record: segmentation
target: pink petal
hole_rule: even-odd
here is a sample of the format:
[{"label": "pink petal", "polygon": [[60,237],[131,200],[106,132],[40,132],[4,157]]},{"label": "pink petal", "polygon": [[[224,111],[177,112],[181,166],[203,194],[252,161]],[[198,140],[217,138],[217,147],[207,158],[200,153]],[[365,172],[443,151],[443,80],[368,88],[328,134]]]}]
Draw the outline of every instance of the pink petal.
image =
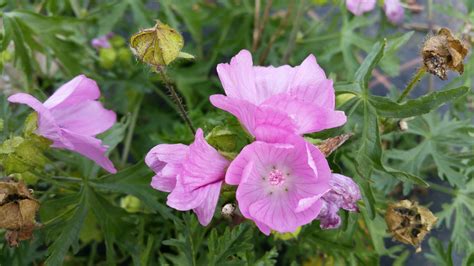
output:
[{"label": "pink petal", "polygon": [[183,177],[183,185],[194,187],[200,187],[224,179],[225,174],[225,170],[229,164],[229,161],[220,154],[213,147],[208,144],[204,138],[202,129],[198,129],[195,136],[195,140],[189,147],[189,152],[186,158],[182,163],[184,168]]},{"label": "pink petal", "polygon": [[346,0],[346,6],[348,10],[352,13],[357,16],[359,16],[366,12],[370,11],[374,9],[376,4],[376,0]]},{"label": "pink petal", "polygon": [[254,221],[259,230],[266,235],[269,236],[271,232],[271,228],[266,225],[265,224],[255,220]]},{"label": "pink petal", "polygon": [[320,82],[308,85],[303,86],[293,87],[290,91],[290,95],[298,100],[303,102],[308,103],[321,107],[329,109],[335,109],[335,93],[333,85],[333,80],[325,79]]},{"label": "pink petal", "polygon": [[297,69],[287,65],[283,66],[277,67],[270,66],[266,67],[256,66],[254,68],[256,87],[256,103],[258,104],[263,103],[267,99],[274,95],[281,93],[288,92],[292,85],[292,80]]},{"label": "pink petal", "polygon": [[284,93],[272,97],[266,101],[263,106],[269,106],[276,107],[292,118],[293,122],[297,127],[297,132],[300,136],[302,134],[315,132],[330,128],[341,126],[347,121],[344,112],[320,107],[311,103],[306,103],[293,97],[288,93]]},{"label": "pink petal", "polygon": [[49,109],[67,106],[82,102],[86,100],[97,100],[100,96],[100,92],[96,82],[93,80],[88,78],[84,75],[79,75],[70,81],[60,87],[49,99],[44,102],[44,106]]},{"label": "pink petal", "polygon": [[296,127],[291,118],[286,114],[271,107],[259,107],[249,102],[220,95],[212,95],[210,98],[211,104],[236,116],[249,132],[259,140],[271,142],[278,142],[280,138],[286,135],[295,133]]},{"label": "pink petal", "polygon": [[218,74],[227,96],[238,99],[246,100],[252,103],[258,103],[256,92],[253,68],[252,56],[248,50],[242,50],[232,58],[230,64],[225,63],[217,65],[217,70]]},{"label": "pink petal", "polygon": [[101,140],[90,136],[86,136],[75,133],[70,131],[66,129],[61,129],[64,136],[72,144],[72,148],[64,145],[60,143],[54,143],[53,147],[59,148],[63,148],[74,151],[94,161],[95,162],[107,171],[111,173],[116,173],[117,171],[112,163],[106,156],[107,147],[102,144]]},{"label": "pink petal", "polygon": [[223,182],[221,181],[222,182],[218,182],[211,184],[210,185],[209,183],[207,192],[206,199],[203,203],[196,208],[195,207],[194,211],[198,217],[198,219],[201,225],[206,226],[209,224],[213,217],[219,197],[221,188]]},{"label": "pink petal", "polygon": [[14,103],[19,103],[28,105],[38,113],[38,128],[37,130],[38,134],[55,142],[62,142],[65,146],[72,147],[72,144],[67,141],[62,135],[60,130],[54,118],[48,109],[44,107],[44,105],[31,95],[23,93],[18,93],[9,97],[7,101]]},{"label": "pink petal", "polygon": [[180,172],[182,167],[180,164],[166,164],[161,170],[156,172],[157,173],[152,179],[151,186],[155,189],[160,190],[158,191],[170,192],[175,188],[176,184],[176,179]]},{"label": "pink petal", "polygon": [[111,128],[116,121],[116,116],[115,112],[105,109],[100,102],[96,101],[87,100],[71,105],[63,105],[53,108],[51,112],[59,126],[81,135],[92,136],[99,134]]},{"label": "pink petal", "polygon": [[181,211],[185,211],[190,210],[196,208],[202,204],[206,199],[207,201],[207,196],[209,192],[210,186],[205,186],[198,188],[191,188],[183,184],[183,177],[180,175],[178,175],[176,185],[172,192],[168,196],[167,201],[167,205],[173,208]]},{"label": "pink petal", "polygon": [[323,69],[319,66],[314,55],[309,55],[299,66],[295,67],[296,71],[294,75],[293,74],[293,79],[291,83],[291,88],[296,88],[300,87],[313,86],[327,79]]},{"label": "pink petal", "polygon": [[189,151],[189,147],[185,145],[181,144],[160,144],[151,149],[148,153],[145,158],[145,162],[153,171],[158,172],[162,170],[166,163],[177,164],[181,164],[186,157]]},{"label": "pink petal", "polygon": [[385,0],[384,5],[384,10],[386,15],[390,22],[394,24],[398,24],[404,21],[404,9],[400,1],[401,0]]}]

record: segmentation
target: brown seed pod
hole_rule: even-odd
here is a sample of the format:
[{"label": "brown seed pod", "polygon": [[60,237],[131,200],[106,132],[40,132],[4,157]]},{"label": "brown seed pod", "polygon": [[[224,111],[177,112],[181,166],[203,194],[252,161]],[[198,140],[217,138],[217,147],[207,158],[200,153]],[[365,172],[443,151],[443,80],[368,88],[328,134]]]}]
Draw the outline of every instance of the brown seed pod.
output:
[{"label": "brown seed pod", "polygon": [[30,239],[32,235],[33,231],[36,227],[36,223],[35,219],[36,213],[39,208],[39,204],[37,200],[32,197],[31,193],[23,182],[18,182],[18,183],[10,181],[11,182],[0,182],[0,228],[6,229],[8,230],[5,236],[10,246],[17,246],[19,241]]},{"label": "brown seed pod", "polygon": [[406,244],[410,244],[417,248],[416,253],[421,251],[420,245],[424,238],[429,232],[437,221],[437,219],[430,210],[425,207],[420,206],[415,202],[407,200],[402,200],[388,205],[385,216],[385,220],[389,231],[396,240]]},{"label": "brown seed pod", "polygon": [[441,79],[446,80],[447,78],[447,70],[450,69],[456,71],[460,74],[462,74],[464,70],[463,61],[468,52],[467,45],[460,40],[454,37],[449,29],[445,28],[441,28],[437,34],[427,39],[424,44],[422,50],[423,61],[427,71],[437,76]]},{"label": "brown seed pod", "polygon": [[347,141],[354,134],[350,133],[346,133],[335,137],[324,140],[323,142],[317,145],[317,148],[327,157],[333,152]]}]

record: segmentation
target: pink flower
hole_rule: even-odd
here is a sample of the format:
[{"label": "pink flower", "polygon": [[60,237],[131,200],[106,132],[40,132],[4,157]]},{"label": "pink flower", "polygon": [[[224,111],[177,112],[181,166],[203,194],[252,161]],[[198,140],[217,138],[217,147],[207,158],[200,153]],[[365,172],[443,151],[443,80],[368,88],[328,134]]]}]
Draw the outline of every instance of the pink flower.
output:
[{"label": "pink flower", "polygon": [[35,110],[38,114],[38,128],[36,133],[54,142],[51,147],[74,151],[94,161],[110,173],[116,172],[112,162],[106,157],[105,153],[107,149],[95,136],[109,129],[116,121],[116,114],[112,111],[105,109],[97,99],[100,97],[100,91],[95,81],[83,75],[80,75],[63,85],[48,99],[43,104],[32,96],[25,93],[18,93],[13,95],[8,98],[9,102],[26,104]]},{"label": "pink flower", "polygon": [[331,190],[322,197],[323,205],[318,217],[322,229],[330,229],[340,227],[341,220],[337,213],[340,208],[342,208],[348,211],[359,211],[356,202],[361,199],[360,191],[358,186],[351,178],[338,174],[333,174],[329,182]]},{"label": "pink flower", "polygon": [[226,176],[226,184],[238,185],[236,196],[240,210],[243,216],[254,221],[261,231],[268,235],[272,229],[279,232],[294,232],[298,227],[309,223],[319,216],[323,203],[321,198],[330,188],[329,184],[331,176],[331,172],[324,156],[316,147],[307,143],[302,137],[293,136],[281,143],[269,143],[256,141],[245,147],[229,166]]},{"label": "pink flower", "polygon": [[376,0],[346,0],[346,6],[348,10],[352,13],[357,16],[359,16],[366,12],[370,11],[374,9],[376,4]]},{"label": "pink flower", "polygon": [[110,44],[109,40],[113,35],[113,33],[109,33],[109,34],[95,38],[91,41],[91,45],[95,48],[97,49],[104,48],[111,48],[111,44]]},{"label": "pink flower", "polygon": [[197,214],[199,222],[205,226],[209,224],[213,216],[219,196],[221,187],[225,176],[225,172],[229,162],[204,140],[202,129],[198,129],[196,133],[194,143],[188,146],[181,144],[161,144],[154,147],[147,155],[145,159],[146,164],[157,174],[152,178],[151,186],[155,189],[166,192],[171,192],[168,196],[167,205],[181,211],[193,210]]},{"label": "pink flower", "polygon": [[385,0],[384,5],[384,10],[386,15],[390,22],[397,24],[402,22],[404,18],[404,9],[401,4],[400,0]]},{"label": "pink flower", "polygon": [[242,50],[231,60],[230,64],[219,64],[217,70],[224,89],[227,96],[221,95],[211,95],[210,100],[213,105],[236,116],[249,132],[259,140],[270,142],[274,142],[282,136],[296,134],[300,135],[340,126],[346,122],[346,117],[343,111],[335,111],[335,96],[332,80],[327,79],[324,72],[317,63],[313,55],[308,56],[299,67],[291,67],[287,65],[276,67],[267,67],[253,66],[251,53],[246,50]]}]

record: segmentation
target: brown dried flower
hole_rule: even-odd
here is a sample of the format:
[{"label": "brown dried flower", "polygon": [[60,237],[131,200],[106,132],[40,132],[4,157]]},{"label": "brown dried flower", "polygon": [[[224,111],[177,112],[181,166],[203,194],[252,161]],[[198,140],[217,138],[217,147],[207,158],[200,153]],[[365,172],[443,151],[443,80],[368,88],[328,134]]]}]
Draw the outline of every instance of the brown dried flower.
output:
[{"label": "brown dried flower", "polygon": [[389,204],[385,216],[385,220],[388,226],[388,230],[396,240],[406,244],[410,244],[417,248],[416,253],[421,251],[420,245],[424,238],[429,232],[437,221],[437,219],[430,210],[423,206],[419,206],[416,202],[412,202],[408,200],[403,200],[395,203]]},{"label": "brown dried flower", "polygon": [[39,207],[39,203],[33,197],[23,182],[18,182],[8,181],[6,182],[0,182],[0,228],[6,229],[8,230],[5,236],[10,246],[17,246],[20,241],[30,239],[32,235],[33,231],[36,227],[36,223],[35,219],[36,213]]},{"label": "brown dried flower", "polygon": [[437,34],[427,39],[423,46],[422,51],[423,60],[426,70],[444,80],[447,80],[447,70],[450,69],[456,71],[460,74],[462,74],[464,70],[463,61],[468,52],[467,46],[460,40],[454,37],[449,29],[445,28],[441,28]]},{"label": "brown dried flower", "polygon": [[347,141],[354,134],[350,133],[346,133],[332,138],[329,138],[317,145],[317,148],[327,157],[333,152]]}]

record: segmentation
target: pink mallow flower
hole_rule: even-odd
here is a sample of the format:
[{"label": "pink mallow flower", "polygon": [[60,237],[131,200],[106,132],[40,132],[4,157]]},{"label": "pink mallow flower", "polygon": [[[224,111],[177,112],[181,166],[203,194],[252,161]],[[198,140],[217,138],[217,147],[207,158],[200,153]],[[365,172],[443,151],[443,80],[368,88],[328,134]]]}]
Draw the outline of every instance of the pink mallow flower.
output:
[{"label": "pink mallow flower", "polygon": [[109,40],[113,35],[113,33],[109,33],[109,34],[97,37],[93,39],[92,38],[91,44],[94,48],[98,49],[103,48],[110,48],[112,47],[109,41]]},{"label": "pink mallow flower", "polygon": [[398,24],[402,22],[403,22],[404,16],[404,9],[402,5],[401,4],[400,0],[385,0],[384,5],[384,10],[388,20],[394,24]]},{"label": "pink mallow flower", "polygon": [[376,4],[376,0],[346,0],[346,8],[352,13],[357,16],[361,16],[363,13],[368,12],[374,9]]},{"label": "pink mallow flower", "polygon": [[360,191],[358,186],[351,178],[338,174],[333,174],[329,182],[331,190],[322,197],[323,206],[319,214],[317,219],[320,220],[320,227],[323,229],[328,229],[337,228],[340,226],[341,220],[337,213],[340,208],[350,211],[356,212],[358,209],[356,202],[361,199]]},{"label": "pink mallow flower", "polygon": [[230,64],[220,64],[216,67],[226,95],[211,95],[210,100],[213,105],[236,116],[249,132],[259,140],[270,142],[274,142],[282,136],[315,132],[343,125],[346,121],[346,117],[343,111],[335,111],[335,95],[332,80],[326,78],[324,71],[320,68],[313,55],[308,56],[299,66],[293,67],[286,65],[278,67],[271,66],[267,67],[253,66],[252,57],[249,51],[243,50],[232,58]]},{"label": "pink mallow flower", "polygon": [[74,151],[94,161],[110,173],[117,173],[113,164],[105,155],[107,148],[99,139],[95,138],[95,136],[111,128],[116,121],[116,114],[112,111],[105,109],[97,99],[100,97],[100,90],[95,81],[83,75],[80,75],[63,85],[48,99],[43,104],[31,95],[24,93],[18,93],[9,97],[7,100],[13,103],[19,103],[28,105],[38,113],[38,128],[36,133],[52,141],[52,147]]},{"label": "pink mallow flower", "polygon": [[282,233],[295,231],[298,227],[309,223],[317,218],[324,204],[320,198],[331,189],[330,185],[331,171],[323,154],[313,145],[305,141],[302,137],[295,136],[282,141],[286,143],[269,143],[256,141],[245,147],[229,166],[226,176],[226,183],[233,185],[238,185],[236,196],[240,210],[243,216],[254,221],[261,231],[268,236],[272,230]]},{"label": "pink mallow flower", "polygon": [[221,188],[229,162],[204,140],[202,129],[198,129],[195,136],[195,142],[188,146],[181,144],[161,144],[156,146],[150,150],[145,159],[146,164],[156,173],[152,180],[151,185],[154,189],[166,192],[171,192],[168,196],[167,205],[181,211],[193,210],[197,214],[199,222],[204,226],[209,224],[213,216],[218,201]]}]

